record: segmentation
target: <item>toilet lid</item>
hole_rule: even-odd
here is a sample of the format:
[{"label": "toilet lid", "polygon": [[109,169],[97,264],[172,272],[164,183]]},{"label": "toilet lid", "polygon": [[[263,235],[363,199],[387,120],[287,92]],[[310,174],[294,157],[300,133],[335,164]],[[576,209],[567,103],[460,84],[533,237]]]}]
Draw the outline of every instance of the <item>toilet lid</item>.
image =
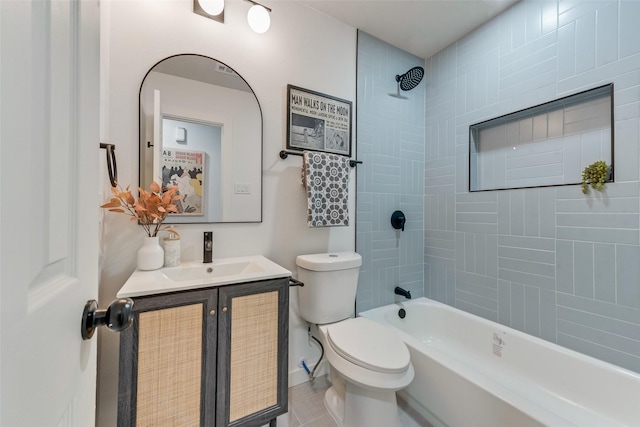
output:
[{"label": "toilet lid", "polygon": [[408,349],[402,339],[389,328],[363,317],[345,320],[329,326],[327,332],[329,343],[335,352],[345,359],[357,365],[370,370],[386,373],[400,373],[407,370],[410,362],[410,357]]}]

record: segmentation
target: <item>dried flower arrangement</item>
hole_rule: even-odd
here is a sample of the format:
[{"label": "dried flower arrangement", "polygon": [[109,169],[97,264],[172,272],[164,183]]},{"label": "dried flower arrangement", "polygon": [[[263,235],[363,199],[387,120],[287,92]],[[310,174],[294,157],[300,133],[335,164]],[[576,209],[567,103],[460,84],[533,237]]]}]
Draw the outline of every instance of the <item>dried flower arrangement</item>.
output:
[{"label": "dried flower arrangement", "polygon": [[162,223],[170,212],[176,213],[179,211],[173,201],[181,198],[176,194],[178,190],[178,186],[173,186],[164,191],[158,183],[154,182],[150,186],[150,192],[138,187],[139,197],[136,202],[128,186],[123,190],[121,186],[112,187],[113,196],[108,203],[103,204],[99,207],[107,209],[111,212],[124,213],[131,216],[131,220],[137,220],[146,232],[148,237],[156,237],[162,228]]}]

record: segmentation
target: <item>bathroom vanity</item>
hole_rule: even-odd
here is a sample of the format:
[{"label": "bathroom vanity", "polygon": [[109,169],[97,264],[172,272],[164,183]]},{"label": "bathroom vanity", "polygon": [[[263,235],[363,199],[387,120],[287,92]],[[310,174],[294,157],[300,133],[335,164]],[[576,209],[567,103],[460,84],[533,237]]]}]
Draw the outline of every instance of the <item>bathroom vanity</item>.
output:
[{"label": "bathroom vanity", "polygon": [[287,374],[289,290],[289,271],[261,256],[220,259],[210,263],[184,263],[180,266],[148,272],[136,271],[118,293],[118,297],[128,297],[134,300],[134,321],[132,326],[120,335],[120,350],[118,413],[118,427],[171,425],[180,426],[259,426],[269,423],[274,427],[276,416],[287,412]]}]

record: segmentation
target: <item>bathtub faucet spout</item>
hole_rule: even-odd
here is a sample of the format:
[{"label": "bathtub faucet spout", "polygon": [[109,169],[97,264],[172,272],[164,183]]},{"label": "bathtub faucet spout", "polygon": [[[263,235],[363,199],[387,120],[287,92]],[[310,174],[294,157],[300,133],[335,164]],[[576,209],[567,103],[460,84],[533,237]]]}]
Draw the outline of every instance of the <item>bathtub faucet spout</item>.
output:
[{"label": "bathtub faucet spout", "polygon": [[408,299],[411,299],[411,296],[410,291],[408,291],[400,287],[396,286],[394,292],[396,295],[400,295],[403,296]]}]

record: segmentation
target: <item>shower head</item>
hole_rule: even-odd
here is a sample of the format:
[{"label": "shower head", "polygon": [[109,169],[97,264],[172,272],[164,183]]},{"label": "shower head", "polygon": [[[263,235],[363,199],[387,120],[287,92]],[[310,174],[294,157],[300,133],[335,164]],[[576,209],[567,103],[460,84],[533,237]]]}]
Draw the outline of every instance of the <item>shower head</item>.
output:
[{"label": "shower head", "polygon": [[408,91],[414,89],[421,81],[424,75],[424,69],[418,66],[412,68],[405,73],[401,75],[396,75],[395,79],[398,83],[399,87],[404,91]]}]

